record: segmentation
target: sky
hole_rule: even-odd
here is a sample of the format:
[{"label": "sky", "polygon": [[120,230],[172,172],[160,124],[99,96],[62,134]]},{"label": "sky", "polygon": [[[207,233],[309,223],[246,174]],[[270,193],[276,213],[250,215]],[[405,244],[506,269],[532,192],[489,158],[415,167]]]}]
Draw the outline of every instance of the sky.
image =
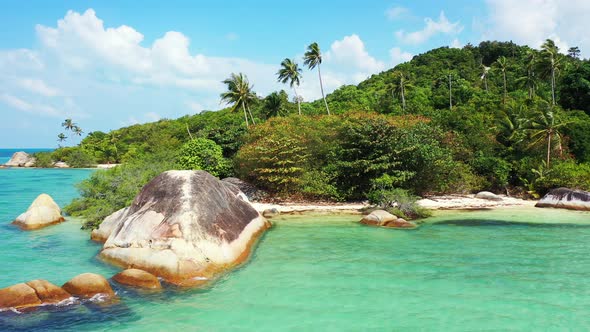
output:
[{"label": "sky", "polygon": [[[276,75],[280,62],[286,57],[296,59],[299,63],[307,45],[317,41],[323,52],[322,74],[326,91],[330,92],[344,84],[356,84],[370,76],[409,60],[415,55],[442,46],[461,47],[468,43],[477,44],[484,40],[512,41],[536,48],[547,38],[553,38],[564,51],[571,46],[581,47],[583,57],[590,57],[590,0],[580,0],[390,1],[363,1],[343,0],[336,2],[302,0],[295,2],[269,1],[145,1],[2,0],[0,7],[0,148],[25,148],[56,147],[63,120],[71,117],[86,133],[97,130],[106,131],[126,126],[223,108],[218,95],[225,89],[221,81],[233,73],[241,72],[247,75],[259,96],[290,87],[277,83]],[[299,92],[307,102],[321,97],[316,71],[305,70]],[[79,138],[70,140],[69,144],[77,143]]]}]

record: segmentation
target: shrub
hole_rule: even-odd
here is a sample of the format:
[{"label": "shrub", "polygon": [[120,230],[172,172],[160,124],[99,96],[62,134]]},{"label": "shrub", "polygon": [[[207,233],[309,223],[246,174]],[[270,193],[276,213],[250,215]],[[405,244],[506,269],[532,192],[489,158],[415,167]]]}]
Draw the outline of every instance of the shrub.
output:
[{"label": "shrub", "polygon": [[474,160],[472,164],[475,171],[485,179],[484,187],[491,190],[496,190],[503,189],[507,186],[511,170],[511,165],[503,159],[495,157],[489,157],[479,154]]},{"label": "shrub", "polygon": [[36,159],[35,163],[35,167],[48,168],[53,166],[54,160],[53,162],[52,152],[37,152],[32,156]]},{"label": "shrub", "polygon": [[542,172],[536,172],[540,175],[534,182],[533,186],[536,192],[542,195],[552,189],[560,187],[566,187],[572,189],[578,189],[588,191],[590,191],[590,163],[578,164],[574,161],[570,160],[568,161],[564,161],[553,164],[551,168]]},{"label": "shrub", "polygon": [[196,170],[204,170],[217,177],[224,177],[228,175],[230,167],[228,161],[223,157],[222,148],[213,141],[205,138],[196,138],[184,144],[180,150],[178,161],[179,167],[183,169]]},{"label": "shrub", "polygon": [[431,212],[427,209],[417,204],[418,197],[410,194],[409,191],[398,188],[393,188],[391,189],[379,189],[371,191],[367,196],[369,197],[369,202],[382,208],[399,217],[407,219],[412,219],[425,218],[430,216]]}]

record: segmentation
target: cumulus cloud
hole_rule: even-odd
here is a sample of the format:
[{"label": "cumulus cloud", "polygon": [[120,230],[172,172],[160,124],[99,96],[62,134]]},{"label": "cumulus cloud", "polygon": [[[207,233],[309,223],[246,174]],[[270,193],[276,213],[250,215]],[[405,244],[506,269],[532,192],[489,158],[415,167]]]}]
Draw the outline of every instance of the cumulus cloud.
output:
[{"label": "cumulus cloud", "polygon": [[394,66],[401,63],[403,63],[409,61],[414,57],[411,53],[402,51],[399,47],[395,47],[390,50],[390,55],[393,67]]},{"label": "cumulus cloud", "polygon": [[396,33],[397,38],[402,41],[409,44],[421,44],[427,41],[434,36],[439,34],[452,35],[460,33],[463,28],[458,21],[453,23],[448,20],[444,13],[442,10],[437,21],[430,18],[425,18],[425,25],[423,29],[411,32],[407,32],[403,30],[398,30]]},{"label": "cumulus cloud", "polygon": [[384,63],[375,59],[374,57],[370,56],[366,49],[365,45],[358,35],[354,34],[347,36],[340,40],[333,42],[327,55],[327,58],[337,64],[350,66],[366,72],[373,73],[384,69]]},{"label": "cumulus cloud", "polygon": [[409,11],[407,8],[399,6],[395,6],[388,8],[385,13],[386,17],[390,20],[395,20],[409,13]]},{"label": "cumulus cloud", "polygon": [[584,56],[588,56],[590,52],[590,37],[587,32],[590,27],[588,20],[588,13],[590,13],[590,2],[586,0],[572,0],[568,1],[552,0],[524,0],[520,1],[498,0],[488,0],[487,4],[489,15],[489,29],[484,31],[483,39],[512,40],[517,43],[526,44],[537,49],[547,38],[552,38],[564,53],[569,46],[579,46]]}]

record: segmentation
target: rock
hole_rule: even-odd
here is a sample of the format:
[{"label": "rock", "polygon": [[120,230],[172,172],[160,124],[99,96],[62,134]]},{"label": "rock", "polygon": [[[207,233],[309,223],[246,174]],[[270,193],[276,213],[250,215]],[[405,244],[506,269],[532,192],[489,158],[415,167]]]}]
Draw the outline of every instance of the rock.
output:
[{"label": "rock", "polygon": [[42,303],[47,304],[55,304],[63,301],[71,297],[71,295],[63,289],[45,280],[35,280],[25,283],[29,286],[34,289],[38,297]]},{"label": "rock", "polygon": [[53,165],[54,168],[70,168],[70,167],[67,163],[60,161],[59,162],[55,162]]},{"label": "rock", "polygon": [[37,161],[33,159],[32,161],[29,161],[24,164],[24,167],[31,168],[29,167],[34,167],[36,162]]},{"label": "rock", "polygon": [[60,208],[50,196],[46,194],[41,194],[35,199],[26,212],[18,216],[13,223],[17,225],[22,229],[27,230],[32,230],[41,228],[64,221],[65,219],[62,217]]},{"label": "rock", "polygon": [[225,184],[230,184],[236,186],[241,192],[245,194],[249,201],[258,201],[264,198],[267,194],[267,193],[257,188],[253,185],[237,178],[229,177],[222,180]]},{"label": "rock", "polygon": [[101,294],[107,297],[114,297],[115,294],[107,280],[101,275],[90,273],[83,273],[73,278],[64,284],[62,288],[69,293],[75,296],[83,298],[90,298],[98,294]]},{"label": "rock", "polygon": [[278,209],[274,208],[269,208],[271,209],[265,209],[262,214],[264,218],[271,218],[280,215],[280,211]]},{"label": "rock", "polygon": [[384,210],[375,210],[368,215],[363,217],[360,222],[367,225],[380,226],[388,222],[397,220],[396,216]]},{"label": "rock", "polygon": [[159,175],[146,185],[135,198],[123,221],[118,224],[106,241],[100,254],[102,259],[126,268],[134,267],[164,278],[169,282],[182,285],[199,284],[232,267],[246,260],[255,241],[271,225],[252,206],[217,178],[203,171],[168,171]]},{"label": "rock", "polygon": [[415,223],[404,220],[403,218],[399,218],[392,214],[384,210],[375,210],[368,215],[363,217],[360,222],[367,225],[373,226],[377,226],[391,228],[404,228],[409,229],[418,227]]},{"label": "rock", "polygon": [[[25,152],[21,151],[18,152],[14,153],[10,160],[6,163],[5,164],[6,166],[15,167],[26,167],[24,166],[28,164],[30,165],[34,165],[36,159]],[[29,167],[31,166],[26,166]]]},{"label": "rock", "polygon": [[157,289],[161,288],[161,284],[157,277],[150,273],[142,270],[136,269],[127,269],[115,275],[112,279],[119,283],[126,285],[134,286],[142,288],[153,289]]},{"label": "rock", "polygon": [[410,229],[417,228],[417,225],[414,223],[406,220],[402,218],[398,218],[395,220],[389,221],[384,223],[382,226],[384,227],[391,228],[395,228]]},{"label": "rock", "polygon": [[20,283],[6,288],[0,289],[0,309],[16,308],[16,309],[20,308],[36,306],[41,305],[42,303],[34,289],[28,285],[24,283]]},{"label": "rock", "polygon": [[503,199],[499,196],[493,193],[487,191],[483,191],[478,193],[475,195],[475,198],[487,200],[496,201],[502,201]]},{"label": "rock", "polygon": [[125,218],[129,209],[128,207],[119,210],[108,216],[103,220],[98,229],[92,230],[91,235],[91,239],[97,242],[106,242],[106,241],[114,229],[118,227],[119,223],[123,221]]},{"label": "rock", "polygon": [[573,210],[590,211],[590,192],[569,189],[567,188],[559,188],[551,190],[542,199],[538,201],[535,207],[547,207],[569,209]]}]

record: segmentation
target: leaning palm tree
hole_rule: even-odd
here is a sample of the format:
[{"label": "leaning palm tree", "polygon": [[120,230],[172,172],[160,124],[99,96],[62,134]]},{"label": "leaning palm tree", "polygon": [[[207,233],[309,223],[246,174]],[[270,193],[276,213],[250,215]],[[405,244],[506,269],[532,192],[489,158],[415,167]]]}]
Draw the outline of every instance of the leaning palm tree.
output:
[{"label": "leaning palm tree", "polygon": [[63,127],[67,130],[71,130],[76,126],[71,118],[68,118],[63,121],[65,122],[62,122],[62,127]]},{"label": "leaning palm tree", "polygon": [[542,58],[540,63],[543,75],[549,77],[551,82],[552,100],[552,105],[556,105],[556,98],[555,94],[556,86],[556,77],[561,69],[562,57],[559,52],[559,49],[555,43],[551,39],[547,39],[541,47],[542,54]]},{"label": "leaning palm tree", "polygon": [[63,133],[59,133],[57,137],[58,137],[59,147],[61,147],[61,143],[63,143],[67,138],[67,136]]},{"label": "leaning palm tree", "polygon": [[301,116],[301,112],[300,99],[296,87],[300,85],[302,71],[294,60],[286,58],[281,63],[281,67],[277,73],[278,77],[278,81],[284,84],[288,82],[291,88],[293,88],[296,98],[298,106],[298,112]]},{"label": "leaning palm tree", "polygon": [[247,127],[249,127],[248,114],[249,113],[253,124],[255,124],[252,114],[249,108],[250,103],[256,98],[255,94],[252,92],[252,88],[246,76],[241,73],[238,74],[232,73],[230,77],[222,82],[227,86],[227,91],[221,94],[221,98],[222,102],[226,102],[228,104],[233,104],[232,112],[240,108],[243,110]]},{"label": "leaning palm tree", "polygon": [[537,110],[533,113],[532,117],[527,121],[526,128],[527,131],[531,140],[530,146],[545,144],[547,145],[546,165],[549,169],[552,149],[552,143],[556,143],[553,146],[557,146],[561,154],[562,150],[562,138],[561,129],[570,123],[565,121],[564,121],[555,114],[553,106],[544,102],[538,106]]},{"label": "leaning palm tree", "polygon": [[320,85],[322,95],[328,115],[330,115],[330,111],[325,97],[322,80],[320,66],[322,61],[322,57],[320,49],[318,44],[315,42],[308,46],[307,50],[304,55],[304,64],[311,70],[317,66]]},{"label": "leaning palm tree", "polygon": [[506,102],[507,94],[507,82],[506,75],[508,63],[507,59],[505,56],[501,56],[496,60],[495,64],[498,70],[502,73],[503,81],[503,104],[507,103]]},{"label": "leaning palm tree", "polygon": [[400,71],[396,71],[393,75],[394,79],[392,86],[392,94],[395,96],[399,96],[401,100],[402,104],[402,109],[405,114],[406,108],[406,94],[407,90],[413,87],[410,76],[405,73]]}]

